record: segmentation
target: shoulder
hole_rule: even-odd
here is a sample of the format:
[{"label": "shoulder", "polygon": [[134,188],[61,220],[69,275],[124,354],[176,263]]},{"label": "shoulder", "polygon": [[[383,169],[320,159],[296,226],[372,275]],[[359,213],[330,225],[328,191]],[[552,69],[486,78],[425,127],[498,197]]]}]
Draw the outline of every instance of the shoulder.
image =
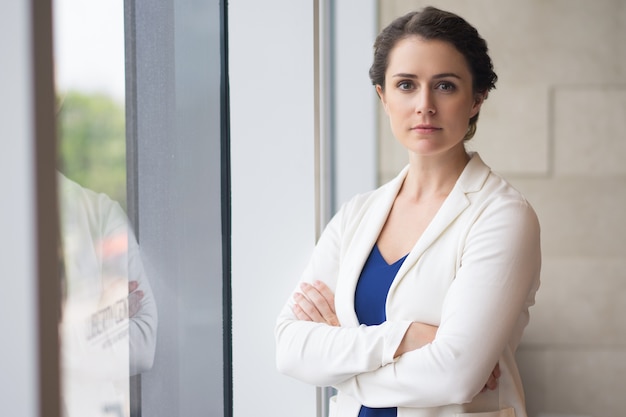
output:
[{"label": "shoulder", "polygon": [[539,230],[539,221],[533,206],[521,192],[500,174],[494,171],[475,154],[468,165],[467,173],[464,186],[466,195],[472,204],[475,215],[480,219],[490,219],[491,223],[500,218],[503,222],[515,223],[519,226]]},{"label": "shoulder", "polygon": [[80,215],[86,218],[95,225],[105,224],[109,227],[115,227],[126,225],[127,221],[126,214],[118,202],[112,199],[105,193],[97,192],[87,188],[68,178],[58,171],[57,176],[59,191],[60,205],[61,209],[65,215]]},{"label": "shoulder", "polygon": [[530,204],[522,193],[500,174],[492,170],[480,157],[477,153],[473,153],[471,159],[459,180],[460,185],[463,190],[470,199],[474,198],[492,201],[495,200],[508,200],[517,201],[525,205],[531,206]]}]

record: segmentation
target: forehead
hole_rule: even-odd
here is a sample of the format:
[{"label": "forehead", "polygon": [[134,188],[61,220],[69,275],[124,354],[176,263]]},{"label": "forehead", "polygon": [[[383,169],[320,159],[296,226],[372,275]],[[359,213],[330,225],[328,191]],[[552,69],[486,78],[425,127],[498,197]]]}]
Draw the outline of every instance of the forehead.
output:
[{"label": "forehead", "polygon": [[387,74],[404,73],[426,76],[436,74],[453,72],[461,76],[467,76],[471,77],[470,69],[464,56],[450,43],[445,41],[433,39],[427,40],[418,36],[409,36],[398,41],[390,51],[387,69]]}]

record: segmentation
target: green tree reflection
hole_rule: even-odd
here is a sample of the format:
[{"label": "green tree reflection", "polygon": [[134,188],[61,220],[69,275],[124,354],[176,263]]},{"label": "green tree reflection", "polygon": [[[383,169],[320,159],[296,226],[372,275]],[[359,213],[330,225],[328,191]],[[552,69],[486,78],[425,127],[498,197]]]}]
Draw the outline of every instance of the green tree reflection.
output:
[{"label": "green tree reflection", "polygon": [[105,94],[69,91],[59,96],[58,127],[59,148],[58,153],[58,167],[67,177],[92,190],[105,193],[125,207],[126,200],[125,119],[124,106]]}]

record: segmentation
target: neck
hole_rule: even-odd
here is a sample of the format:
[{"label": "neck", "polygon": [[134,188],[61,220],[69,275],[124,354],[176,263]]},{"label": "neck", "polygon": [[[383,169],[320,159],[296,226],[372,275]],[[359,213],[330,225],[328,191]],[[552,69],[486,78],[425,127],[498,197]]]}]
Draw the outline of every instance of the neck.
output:
[{"label": "neck", "polygon": [[419,156],[414,154],[410,155],[410,162],[409,171],[400,192],[409,198],[419,201],[423,199],[436,198],[445,198],[452,189],[470,159],[464,148],[459,148],[459,151],[449,152],[444,155],[428,156]]}]

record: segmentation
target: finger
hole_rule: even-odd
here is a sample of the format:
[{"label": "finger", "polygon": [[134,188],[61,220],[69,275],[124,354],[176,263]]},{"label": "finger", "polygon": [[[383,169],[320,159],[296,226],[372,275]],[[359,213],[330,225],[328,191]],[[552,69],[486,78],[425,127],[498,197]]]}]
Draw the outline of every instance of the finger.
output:
[{"label": "finger", "polygon": [[325,321],[323,317],[320,313],[315,304],[305,295],[301,293],[296,293],[294,296],[294,300],[295,302],[305,314],[309,317],[310,321],[312,321],[320,323],[324,323]]},{"label": "finger", "polygon": [[[316,288],[307,283],[303,283],[301,287],[304,293],[309,300],[314,306],[317,311],[326,323],[333,324],[336,320],[336,315],[334,311],[334,300],[332,303],[332,308],[327,298]],[[334,299],[334,297],[330,297]]]},{"label": "finger", "polygon": [[138,282],[139,281],[129,281],[129,293],[131,293],[137,289],[139,285]]},{"label": "finger", "polygon": [[498,380],[501,375],[500,366],[499,368],[499,363],[497,363],[484,386],[481,392],[484,392],[488,390],[494,390],[497,388],[498,384]]},{"label": "finger", "polygon": [[314,288],[316,288],[325,300],[328,306],[328,310],[322,310],[322,313],[326,320],[326,322],[332,326],[341,326],[337,316],[335,308],[335,299],[333,291],[323,282],[318,280],[313,283]]},{"label": "finger", "polygon": [[333,325],[337,325],[337,321],[333,306],[329,304],[327,299],[316,289],[312,287],[308,287],[306,291],[306,295],[311,302],[315,307],[324,321],[328,324]]},{"label": "finger", "polygon": [[297,319],[303,321],[312,321],[311,319],[298,304],[294,304],[292,308],[292,310]]},{"label": "finger", "polygon": [[500,378],[501,374],[501,372],[500,368],[499,363],[497,363],[492,373],[493,375],[496,379]]},{"label": "finger", "polygon": [[331,311],[335,314],[335,300],[333,291],[323,282],[318,280],[313,283],[314,288],[318,290],[319,292],[326,301]]},{"label": "finger", "polygon": [[140,311],[141,307],[141,300],[143,299],[144,295],[143,291],[136,291],[129,295],[128,299],[129,303],[128,309],[129,313],[129,317],[133,317]]}]

